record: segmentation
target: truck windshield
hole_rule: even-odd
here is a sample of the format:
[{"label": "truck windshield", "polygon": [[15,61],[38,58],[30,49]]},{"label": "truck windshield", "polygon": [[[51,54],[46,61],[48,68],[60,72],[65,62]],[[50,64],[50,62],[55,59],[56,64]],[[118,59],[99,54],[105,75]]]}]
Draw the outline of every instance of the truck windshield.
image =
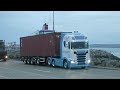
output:
[{"label": "truck windshield", "polygon": [[71,49],[87,49],[88,47],[88,42],[71,42]]}]

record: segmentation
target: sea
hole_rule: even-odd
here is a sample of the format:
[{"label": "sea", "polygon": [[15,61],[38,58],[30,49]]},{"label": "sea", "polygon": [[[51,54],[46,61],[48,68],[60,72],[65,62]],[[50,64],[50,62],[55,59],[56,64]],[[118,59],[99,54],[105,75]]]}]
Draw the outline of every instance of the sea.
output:
[{"label": "sea", "polygon": [[98,48],[90,48],[90,49],[103,50],[104,50],[111,53],[116,56],[120,58],[120,48],[100,48],[96,47]]}]

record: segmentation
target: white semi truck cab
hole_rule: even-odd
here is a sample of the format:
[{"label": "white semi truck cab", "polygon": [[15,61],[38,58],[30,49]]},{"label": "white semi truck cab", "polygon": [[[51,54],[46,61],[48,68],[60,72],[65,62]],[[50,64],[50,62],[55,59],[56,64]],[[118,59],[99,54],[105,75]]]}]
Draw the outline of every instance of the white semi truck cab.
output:
[{"label": "white semi truck cab", "polygon": [[60,58],[49,58],[48,60],[48,64],[54,66],[61,66],[65,68],[85,68],[90,66],[90,55],[89,46],[89,42],[86,36],[82,34],[77,32],[71,33],[64,33],[64,31],[61,35],[60,46]]}]

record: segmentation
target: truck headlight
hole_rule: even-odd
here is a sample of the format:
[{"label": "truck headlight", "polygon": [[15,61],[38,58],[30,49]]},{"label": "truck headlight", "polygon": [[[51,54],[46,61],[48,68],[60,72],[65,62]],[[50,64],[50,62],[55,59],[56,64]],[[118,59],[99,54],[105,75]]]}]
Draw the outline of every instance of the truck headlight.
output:
[{"label": "truck headlight", "polygon": [[71,63],[77,63],[77,61],[76,60],[72,60]]},{"label": "truck headlight", "polygon": [[75,61],[71,61],[71,63],[75,63]]},{"label": "truck headlight", "polygon": [[6,60],[8,57],[9,56],[5,56]]},{"label": "truck headlight", "polygon": [[91,62],[90,58],[87,62],[89,64]]}]

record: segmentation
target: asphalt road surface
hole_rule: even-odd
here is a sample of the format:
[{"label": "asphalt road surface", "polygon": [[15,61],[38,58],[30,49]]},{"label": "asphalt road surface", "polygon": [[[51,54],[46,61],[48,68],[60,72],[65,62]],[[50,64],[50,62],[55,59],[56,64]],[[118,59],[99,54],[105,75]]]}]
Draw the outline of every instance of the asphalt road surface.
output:
[{"label": "asphalt road surface", "polygon": [[53,68],[55,67],[53,67],[41,65],[29,65],[25,64],[21,61],[17,60],[9,60],[5,62],[1,61],[0,62],[0,79],[120,79],[120,70],[116,70],[100,69],[96,68],[82,69],[72,69],[68,70],[58,67]]}]

